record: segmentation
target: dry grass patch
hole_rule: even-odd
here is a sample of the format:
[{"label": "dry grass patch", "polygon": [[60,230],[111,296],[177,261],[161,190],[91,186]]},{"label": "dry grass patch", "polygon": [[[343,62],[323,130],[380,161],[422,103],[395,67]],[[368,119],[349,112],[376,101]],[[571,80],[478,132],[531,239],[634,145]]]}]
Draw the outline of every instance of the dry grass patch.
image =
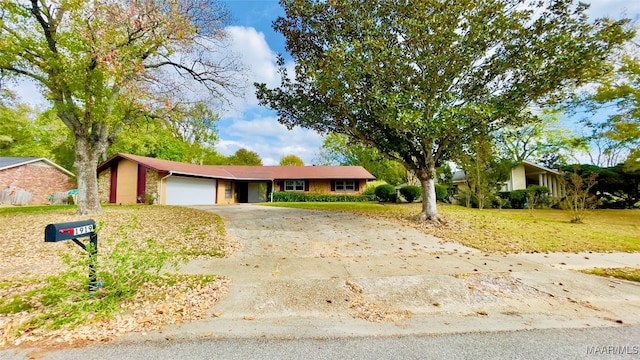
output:
[{"label": "dry grass patch", "polygon": [[217,215],[203,211],[178,207],[150,206],[116,206],[105,208],[104,214],[91,217],[98,224],[98,278],[106,285],[88,297],[87,293],[88,254],[70,241],[55,243],[44,243],[44,229],[47,224],[81,220],[88,217],[76,217],[74,207],[46,207],[0,208],[0,255],[5,262],[4,270],[0,275],[0,345],[15,345],[25,342],[72,342],[82,340],[104,340],[128,331],[141,331],[180,321],[200,318],[219,299],[226,293],[230,281],[217,276],[181,276],[164,273],[168,265],[199,256],[229,256],[238,245],[226,238],[222,221]]},{"label": "dry grass patch", "polygon": [[585,251],[608,252],[616,251],[627,252],[640,252],[640,210],[594,210],[585,220],[584,224],[570,224],[570,214],[564,210],[546,209],[536,209],[531,216],[527,210],[471,209],[455,205],[439,205],[439,212],[447,221],[446,226],[436,226],[429,223],[417,222],[416,215],[421,211],[421,204],[334,203],[281,203],[277,206],[283,206],[332,211],[347,211],[396,222],[413,227],[447,240],[453,241],[488,252],[516,253],[521,252],[574,252]]},{"label": "dry grass patch", "polygon": [[607,277],[612,277],[631,281],[640,282],[640,269],[628,268],[596,268],[596,269],[583,270],[584,273]]}]

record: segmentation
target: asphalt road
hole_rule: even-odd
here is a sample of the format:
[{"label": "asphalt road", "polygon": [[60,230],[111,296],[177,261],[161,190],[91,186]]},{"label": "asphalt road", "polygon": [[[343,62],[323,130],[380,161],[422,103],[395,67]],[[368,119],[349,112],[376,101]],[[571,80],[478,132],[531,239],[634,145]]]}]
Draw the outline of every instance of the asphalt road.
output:
[{"label": "asphalt road", "polygon": [[313,338],[282,339],[272,338],[205,338],[195,339],[118,342],[100,346],[43,353],[26,349],[18,353],[12,350],[0,352],[0,358],[8,360],[27,358],[49,360],[63,359],[67,360],[114,359],[290,359],[636,359],[640,358],[640,327],[626,327],[583,329],[562,329],[432,335],[393,337]]}]

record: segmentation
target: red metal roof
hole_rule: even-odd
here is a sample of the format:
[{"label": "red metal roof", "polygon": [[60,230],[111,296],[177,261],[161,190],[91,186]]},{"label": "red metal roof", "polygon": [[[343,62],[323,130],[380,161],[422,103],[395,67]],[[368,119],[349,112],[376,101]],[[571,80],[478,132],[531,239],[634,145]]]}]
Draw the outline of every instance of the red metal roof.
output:
[{"label": "red metal roof", "polygon": [[361,166],[247,166],[225,165],[197,165],[153,158],[118,153],[98,166],[98,174],[109,167],[113,162],[123,158],[133,161],[157,171],[183,175],[240,180],[268,180],[323,179],[354,179],[372,180],[376,178]]}]

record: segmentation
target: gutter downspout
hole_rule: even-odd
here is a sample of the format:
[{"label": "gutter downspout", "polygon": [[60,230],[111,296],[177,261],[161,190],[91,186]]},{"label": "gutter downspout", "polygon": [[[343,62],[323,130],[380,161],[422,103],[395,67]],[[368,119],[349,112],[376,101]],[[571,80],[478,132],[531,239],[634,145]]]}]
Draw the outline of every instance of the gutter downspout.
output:
[{"label": "gutter downspout", "polygon": [[273,203],[273,194],[275,190],[275,182],[276,181],[272,180],[272,186],[271,190],[272,190],[270,194],[270,202]]},{"label": "gutter downspout", "polygon": [[162,184],[164,180],[173,175],[173,172],[171,171],[169,171],[168,175],[160,179],[159,184],[160,187],[159,192],[159,196],[158,196],[160,200],[159,203],[160,204],[162,205],[163,204],[162,201]]}]

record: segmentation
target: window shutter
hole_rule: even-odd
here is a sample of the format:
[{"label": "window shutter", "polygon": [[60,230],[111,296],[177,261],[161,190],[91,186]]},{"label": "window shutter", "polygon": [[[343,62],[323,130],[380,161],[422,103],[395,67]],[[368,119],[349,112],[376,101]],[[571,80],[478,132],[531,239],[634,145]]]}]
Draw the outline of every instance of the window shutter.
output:
[{"label": "window shutter", "polygon": [[279,182],[280,190],[282,193],[284,190],[284,186],[285,182],[284,180]]},{"label": "window shutter", "polygon": [[335,190],[335,182],[333,179],[331,182],[331,191],[334,192]]},{"label": "window shutter", "polygon": [[355,186],[355,191],[358,192],[360,191],[360,181],[358,180],[354,180]]},{"label": "window shutter", "polygon": [[309,191],[309,187],[310,181],[309,180],[305,180],[304,191],[308,191],[307,192]]},{"label": "window shutter", "polygon": [[142,165],[138,164],[137,187],[137,192],[138,196],[136,200],[137,203],[144,203],[146,190],[146,167]]}]

